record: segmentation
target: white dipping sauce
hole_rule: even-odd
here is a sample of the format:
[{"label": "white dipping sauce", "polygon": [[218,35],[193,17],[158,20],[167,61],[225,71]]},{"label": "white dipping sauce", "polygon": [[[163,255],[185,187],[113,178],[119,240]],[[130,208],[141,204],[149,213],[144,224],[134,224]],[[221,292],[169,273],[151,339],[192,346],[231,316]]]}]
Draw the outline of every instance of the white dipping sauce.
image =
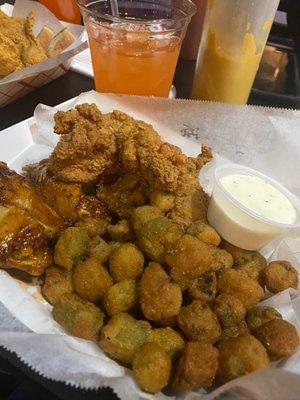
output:
[{"label": "white dipping sauce", "polygon": [[225,176],[220,179],[220,183],[231,196],[244,206],[258,215],[272,221],[287,224],[294,224],[297,219],[297,212],[295,208],[288,198],[276,188],[269,183],[257,176],[252,175],[234,174]]},{"label": "white dipping sauce", "polygon": [[299,223],[300,211],[298,200],[293,201],[294,197],[291,193],[280,184],[252,169],[241,166],[230,165],[216,168],[215,173],[215,185],[209,202],[208,213],[208,220],[211,226],[213,226],[223,239],[238,247],[249,250],[258,250],[296,226]]}]

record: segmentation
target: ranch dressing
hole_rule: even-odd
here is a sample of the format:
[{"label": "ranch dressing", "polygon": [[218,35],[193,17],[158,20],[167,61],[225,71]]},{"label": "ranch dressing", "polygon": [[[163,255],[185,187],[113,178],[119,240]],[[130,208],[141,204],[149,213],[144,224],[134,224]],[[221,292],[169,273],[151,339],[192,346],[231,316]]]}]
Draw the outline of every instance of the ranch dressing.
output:
[{"label": "ranch dressing", "polygon": [[223,239],[236,246],[248,250],[259,250],[278,237],[285,234],[290,230],[300,226],[300,204],[298,199],[282,185],[267,176],[247,167],[236,165],[225,165],[216,168],[214,172],[215,179],[214,186],[209,203],[207,217],[210,225],[214,227]]},{"label": "ranch dressing", "polygon": [[289,199],[285,195],[272,185],[261,178],[253,175],[234,174],[225,176],[220,179],[220,183],[229,194],[246,208],[258,215],[272,221],[285,224],[294,224],[297,219],[297,213],[295,208]]}]

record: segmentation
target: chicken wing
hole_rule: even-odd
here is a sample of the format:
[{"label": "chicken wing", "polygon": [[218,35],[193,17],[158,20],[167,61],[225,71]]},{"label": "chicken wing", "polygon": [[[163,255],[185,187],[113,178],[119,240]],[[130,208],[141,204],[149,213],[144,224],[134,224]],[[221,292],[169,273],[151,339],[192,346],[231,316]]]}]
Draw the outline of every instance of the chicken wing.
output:
[{"label": "chicken wing", "polygon": [[0,267],[5,268],[14,268],[25,271],[30,274],[37,276],[42,274],[46,268],[52,264],[53,260],[52,254],[47,241],[54,239],[62,229],[64,225],[63,221],[44,201],[37,193],[34,188],[29,185],[24,178],[9,169],[4,163],[0,163]]},{"label": "chicken wing", "polygon": [[102,219],[108,219],[109,217],[108,213],[100,201],[93,196],[85,195],[82,190],[81,184],[73,183],[65,183],[55,179],[51,173],[47,170],[48,160],[44,160],[39,163],[28,166],[25,169],[28,178],[38,189],[48,204],[62,217],[72,223],[74,223],[85,218]]},{"label": "chicken wing", "polygon": [[34,188],[26,182],[25,178],[10,170],[5,163],[0,162],[0,205],[7,207],[14,206],[23,211],[32,218],[40,225],[43,227],[45,236],[49,239],[54,239],[62,229],[64,225],[63,219],[49,206],[46,203],[38,194]]}]

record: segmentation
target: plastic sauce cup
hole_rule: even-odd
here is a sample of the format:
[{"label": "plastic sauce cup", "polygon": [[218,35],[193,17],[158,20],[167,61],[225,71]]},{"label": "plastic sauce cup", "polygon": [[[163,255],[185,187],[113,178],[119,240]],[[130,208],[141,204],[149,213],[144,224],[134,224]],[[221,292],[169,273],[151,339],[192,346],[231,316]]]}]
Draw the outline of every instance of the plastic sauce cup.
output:
[{"label": "plastic sauce cup", "polygon": [[[294,195],[283,186],[271,178],[252,169],[246,167],[230,165],[216,168],[215,173],[215,182],[213,191],[208,208],[208,221],[225,240],[238,247],[248,250],[259,250],[276,238],[295,228],[300,227],[300,202]],[[263,217],[242,204],[227,191],[220,181],[223,176],[236,175],[249,175],[257,177],[263,180],[278,190],[289,200],[296,210],[297,216],[295,223],[291,224],[282,223]]]}]

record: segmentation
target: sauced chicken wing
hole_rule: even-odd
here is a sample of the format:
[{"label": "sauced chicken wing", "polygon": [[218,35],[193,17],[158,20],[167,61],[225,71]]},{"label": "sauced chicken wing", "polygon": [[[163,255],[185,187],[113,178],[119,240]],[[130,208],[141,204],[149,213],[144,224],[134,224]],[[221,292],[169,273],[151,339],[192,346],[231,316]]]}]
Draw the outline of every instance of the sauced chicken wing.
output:
[{"label": "sauced chicken wing", "polygon": [[48,205],[46,203],[31,185],[26,182],[25,178],[24,178],[8,168],[6,164],[1,162],[0,165],[0,205],[5,206],[14,206],[24,211],[43,227],[45,236],[50,239],[56,237],[63,227],[63,221],[53,209]]},{"label": "sauced chicken wing", "polygon": [[25,179],[9,169],[4,163],[0,163],[0,266],[6,268],[16,268],[27,272],[33,275],[41,275],[47,267],[51,265],[52,261],[52,256],[46,242],[49,239],[54,239],[61,230],[63,226],[63,222],[59,216],[52,210],[29,184],[25,180]]},{"label": "sauced chicken wing", "polygon": [[105,208],[100,201],[93,196],[85,195],[82,190],[81,184],[72,183],[74,184],[67,183],[57,180],[48,172],[47,168],[48,160],[44,160],[39,163],[28,166],[25,169],[27,176],[30,180],[39,190],[48,204],[54,208],[60,216],[73,222],[76,222],[85,218],[92,218],[97,220],[104,219],[108,219],[108,214]]},{"label": "sauced chicken wing", "polygon": [[5,268],[14,268],[25,271],[30,274],[37,276],[42,274],[46,268],[52,264],[52,255],[45,242],[44,228],[31,217],[19,208],[13,206],[5,207],[0,205],[0,267]]}]

